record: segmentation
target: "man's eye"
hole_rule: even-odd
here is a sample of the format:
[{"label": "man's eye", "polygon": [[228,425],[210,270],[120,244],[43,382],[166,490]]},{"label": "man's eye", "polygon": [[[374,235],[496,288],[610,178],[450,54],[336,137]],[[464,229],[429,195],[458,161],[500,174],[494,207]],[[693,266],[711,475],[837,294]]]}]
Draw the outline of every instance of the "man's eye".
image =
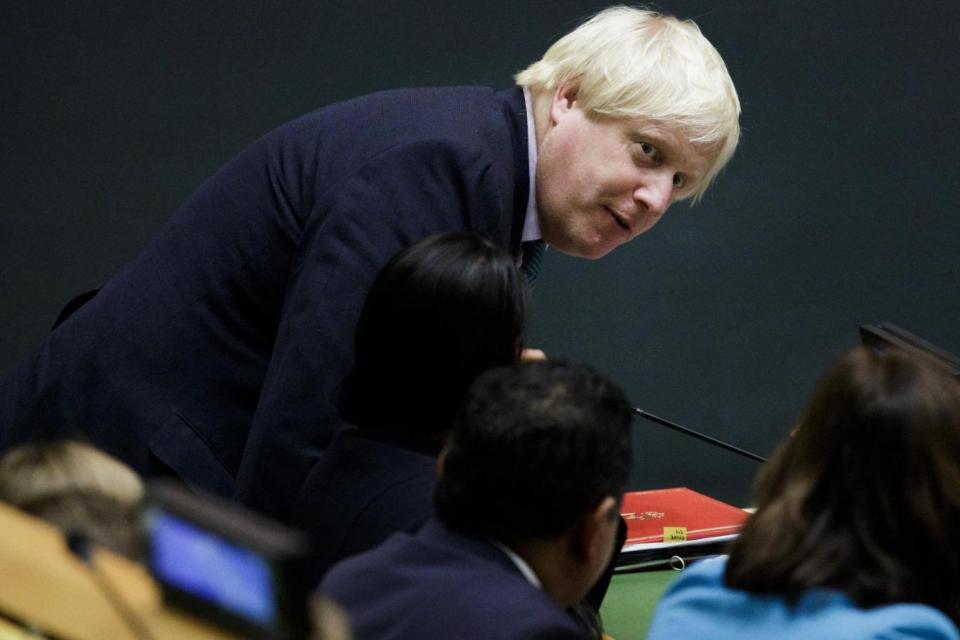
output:
[{"label": "man's eye", "polygon": [[645,155],[652,158],[656,156],[657,152],[656,148],[652,144],[645,142],[640,142],[639,144],[641,152]]},{"label": "man's eye", "polygon": [[678,189],[683,187],[685,184],[685,179],[683,175],[679,173],[675,173],[673,177],[673,186]]}]

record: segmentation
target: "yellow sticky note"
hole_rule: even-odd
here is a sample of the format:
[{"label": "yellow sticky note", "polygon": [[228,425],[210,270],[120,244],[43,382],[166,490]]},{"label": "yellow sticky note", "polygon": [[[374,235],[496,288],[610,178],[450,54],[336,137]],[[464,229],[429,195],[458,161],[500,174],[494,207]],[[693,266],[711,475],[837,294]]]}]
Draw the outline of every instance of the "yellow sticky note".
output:
[{"label": "yellow sticky note", "polygon": [[664,527],[664,532],[663,536],[664,542],[682,542],[687,540],[687,527]]}]

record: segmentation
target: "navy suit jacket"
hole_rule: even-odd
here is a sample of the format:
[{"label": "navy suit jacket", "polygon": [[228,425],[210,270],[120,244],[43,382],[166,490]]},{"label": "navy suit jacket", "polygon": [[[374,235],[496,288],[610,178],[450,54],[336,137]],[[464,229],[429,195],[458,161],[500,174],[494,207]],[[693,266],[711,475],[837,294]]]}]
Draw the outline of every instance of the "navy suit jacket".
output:
[{"label": "navy suit jacket", "polygon": [[373,550],[348,559],[334,566],[322,582],[320,591],[344,607],[350,617],[356,637],[361,640],[390,640],[438,638],[455,638],[459,640],[583,640],[591,636],[574,619],[546,594],[528,582],[508,557],[490,541],[451,532],[439,520],[431,519],[415,536],[399,532]]},{"label": "navy suit jacket", "polygon": [[436,481],[436,457],[392,444],[364,437],[353,426],[339,431],[311,471],[295,504],[293,523],[310,534],[316,553],[316,559],[309,576],[313,584],[317,583],[330,567],[338,561],[376,546],[398,531],[414,532],[433,515],[433,494]]},{"label": "navy suit jacket", "polygon": [[234,493],[259,508],[282,516],[287,511],[318,452],[327,445],[335,427],[337,388],[351,365],[354,326],[374,275],[391,256],[421,238],[443,231],[472,229],[518,255],[529,186],[526,113],[522,91],[463,87],[388,91],[329,106],[280,127],[253,144],[209,179],[185,202],[141,253],[57,329],[0,387],[0,449],[24,440],[43,427],[78,426],[92,441],[147,475],[172,471],[190,484],[228,495]]}]

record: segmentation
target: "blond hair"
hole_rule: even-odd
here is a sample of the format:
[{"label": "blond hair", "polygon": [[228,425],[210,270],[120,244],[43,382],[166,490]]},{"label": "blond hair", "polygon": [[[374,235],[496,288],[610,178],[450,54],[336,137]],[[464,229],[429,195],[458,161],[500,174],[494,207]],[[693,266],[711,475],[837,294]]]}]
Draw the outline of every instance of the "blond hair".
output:
[{"label": "blond hair", "polygon": [[693,22],[639,8],[615,6],[600,12],[554,43],[541,59],[516,75],[517,84],[539,92],[552,92],[567,81],[577,84],[577,100],[583,110],[590,115],[645,120],[657,125],[680,130],[699,155],[712,160],[707,171],[687,196],[698,200],[714,178],[733,155],[740,136],[739,118],[740,106],[736,91],[722,58]]}]

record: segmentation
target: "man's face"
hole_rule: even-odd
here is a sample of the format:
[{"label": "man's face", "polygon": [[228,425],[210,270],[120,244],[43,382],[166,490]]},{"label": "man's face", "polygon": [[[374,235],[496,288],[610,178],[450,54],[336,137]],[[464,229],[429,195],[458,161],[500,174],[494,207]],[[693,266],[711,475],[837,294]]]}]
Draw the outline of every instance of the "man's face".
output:
[{"label": "man's face", "polygon": [[541,232],[547,244],[567,254],[588,258],[599,258],[651,228],[660,220],[672,202],[689,194],[708,168],[710,162],[696,153],[679,131],[661,128],[640,120],[588,117],[576,101],[575,88],[563,84],[554,95],[548,123],[539,146],[536,173],[536,192]]},{"label": "man's face", "polygon": [[574,558],[572,564],[566,567],[564,574],[571,588],[569,601],[562,604],[569,605],[582,599],[595,585],[606,569],[615,552],[620,552],[615,547],[619,522],[618,514],[620,501],[609,495],[601,503],[581,524],[579,530],[579,544],[583,545],[570,557]]}]

